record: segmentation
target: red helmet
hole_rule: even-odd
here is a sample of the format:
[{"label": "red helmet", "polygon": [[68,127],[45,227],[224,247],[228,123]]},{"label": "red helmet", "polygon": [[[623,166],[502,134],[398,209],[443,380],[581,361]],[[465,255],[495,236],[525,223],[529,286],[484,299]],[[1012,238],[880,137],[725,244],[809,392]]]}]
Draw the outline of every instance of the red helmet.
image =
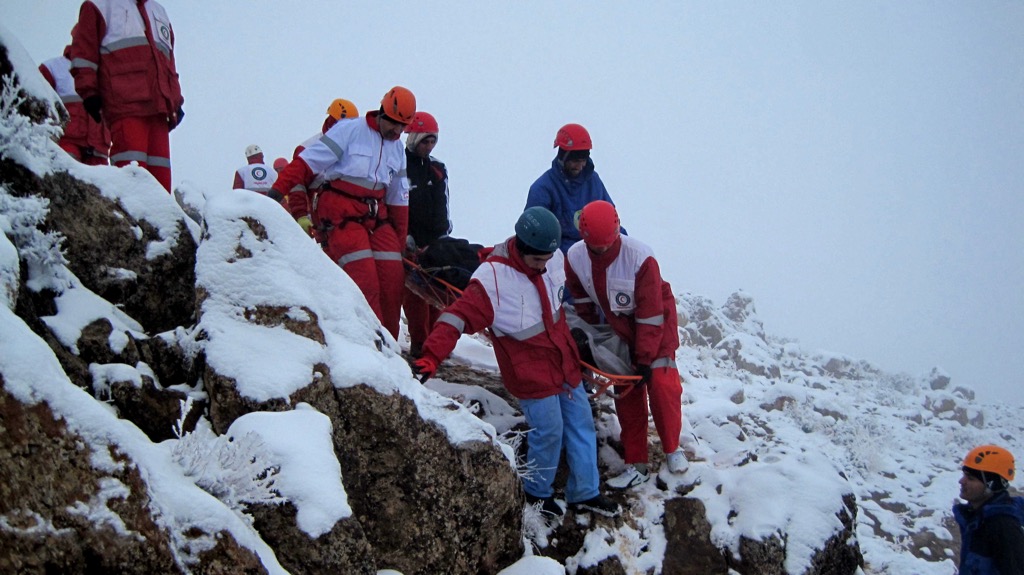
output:
[{"label": "red helmet", "polygon": [[407,124],[411,123],[416,111],[416,99],[412,92],[406,88],[399,86],[395,86],[385,94],[381,101],[381,110],[388,118],[398,123]]},{"label": "red helmet", "polygon": [[412,121],[405,129],[405,133],[430,133],[437,134],[439,131],[436,119],[429,113],[421,111],[417,111],[413,117]]},{"label": "red helmet", "polygon": [[563,150],[573,151],[578,150],[592,150],[592,144],[591,138],[588,132],[582,125],[571,123],[563,126],[557,132],[553,147],[557,147]]},{"label": "red helmet", "polygon": [[601,248],[610,247],[620,235],[620,221],[614,205],[606,201],[600,200],[588,203],[581,211],[579,219],[579,228],[581,236],[588,247]]},{"label": "red helmet", "polygon": [[289,163],[284,157],[280,157],[275,159],[273,163],[273,167],[276,171],[280,171],[284,169]]}]

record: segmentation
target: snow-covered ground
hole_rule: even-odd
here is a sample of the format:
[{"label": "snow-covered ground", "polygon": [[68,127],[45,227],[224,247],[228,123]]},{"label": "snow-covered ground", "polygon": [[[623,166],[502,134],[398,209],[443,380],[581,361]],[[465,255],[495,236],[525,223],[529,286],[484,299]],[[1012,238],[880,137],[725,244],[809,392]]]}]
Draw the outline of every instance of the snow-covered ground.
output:
[{"label": "snow-covered ground", "polygon": [[[674,284],[681,311],[692,318],[697,308],[710,309],[725,338],[715,347],[683,346],[676,357],[685,380],[683,444],[694,462],[683,477],[660,473],[668,492],[649,482],[630,495],[629,521],[613,531],[592,529],[582,552],[562,566],[549,559],[528,556],[503,572],[509,575],[563,573],[616,555],[629,573],[659,569],[667,546],[661,519],[665,500],[680,483],[697,485],[690,494],[705,502],[715,544],[736,550],[741,537],[755,538],[787,533],[787,571],[802,573],[816,546],[840,527],[834,513],[845,489],[855,493],[859,508],[857,535],[869,573],[953,574],[955,561],[948,546],[936,556],[919,558],[910,553],[915,535],[929,534],[940,542],[953,542],[944,522],[958,490],[960,457],[975,444],[999,443],[1020,454],[1021,408],[977,404],[955,384],[931,389],[942,374],[885,374],[867,362],[835,353],[804,349],[796,342],[765,335],[751,301],[741,297],[720,308]],[[250,397],[286,397],[316,362],[343,362],[353,381],[368,382],[413,398],[423,417],[442,424],[453,442],[472,439],[491,441],[517,421],[515,410],[493,394],[436,380],[420,387],[398,352],[406,343],[383,334],[355,286],[297,228],[284,211],[265,198],[226,190],[201,190],[185,182],[178,193],[212,223],[197,260],[197,280],[214,287],[204,315],[208,352]],[[62,341],[74,342],[83,327],[98,316],[116,319],[115,335],[139,331],[139,324],[82,286],[63,265],[51,239],[33,230],[46,205],[13,196],[0,186],[0,302],[0,370],[7,389],[26,404],[45,401],[88,441],[117,444],[145,470],[161,520],[229,530],[243,545],[255,551],[271,574],[285,572],[244,516],[196,486],[203,481],[187,472],[188,448],[180,439],[155,446],[137,429],[70,382],[47,345],[11,311],[19,280],[59,290],[58,312],[45,320]],[[231,432],[258,436],[248,445],[282,468],[276,480],[282,494],[297,503],[299,526],[314,536],[351,513],[343,488],[345,472],[331,455],[324,417],[303,404],[288,414],[251,414],[238,420]],[[40,174],[65,170],[124,203],[134,215],[165,231],[149,250],[159,254],[175,241],[172,225],[182,210],[143,170],[87,167],[73,162],[50,141],[47,127],[31,127],[13,113],[11,96],[6,90],[0,111],[0,154]],[[281,327],[253,327],[237,320],[237,309],[253,305],[293,305],[307,302],[325,329],[326,346],[316,346]],[[277,243],[252,245],[263,252],[243,265],[225,265],[224,252],[243,230],[230,227],[242,214],[257,217]],[[52,90],[40,82],[35,65],[6,30],[0,32],[22,84],[34,96],[56,103]],[[463,337],[451,360],[494,371],[494,355],[483,340]],[[451,410],[448,397],[487,401],[488,419],[482,423],[466,409]],[[258,341],[266,356],[235,356],[228,342],[236,338]],[[600,458],[611,474],[623,469],[623,461],[612,448],[603,448]],[[597,422],[602,438],[618,434],[616,420],[608,416]],[[309,289],[326,276],[335,288],[329,295]],[[28,261],[28,278],[20,278],[19,258]],[[544,542],[544,528],[535,528],[531,541]],[[371,342],[381,337],[386,351],[378,353]],[[961,423],[980,416],[985,420],[981,427]],[[268,357],[293,359],[293,363],[266,361]],[[733,321],[738,300],[743,318]],[[936,408],[944,402],[961,410]],[[106,520],[99,506],[96,521]],[[306,313],[294,307],[298,321]]]}]

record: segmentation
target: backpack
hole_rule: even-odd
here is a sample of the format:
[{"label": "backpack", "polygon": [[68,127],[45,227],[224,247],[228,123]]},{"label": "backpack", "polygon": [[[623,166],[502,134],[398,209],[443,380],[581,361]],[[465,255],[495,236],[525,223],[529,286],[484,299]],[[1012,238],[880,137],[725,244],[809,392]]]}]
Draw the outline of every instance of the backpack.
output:
[{"label": "backpack", "polygon": [[478,253],[484,247],[479,244],[474,244],[464,239],[443,236],[432,241],[418,257],[418,263],[424,270],[433,277],[444,281],[462,290],[466,288],[473,273],[481,263]]}]

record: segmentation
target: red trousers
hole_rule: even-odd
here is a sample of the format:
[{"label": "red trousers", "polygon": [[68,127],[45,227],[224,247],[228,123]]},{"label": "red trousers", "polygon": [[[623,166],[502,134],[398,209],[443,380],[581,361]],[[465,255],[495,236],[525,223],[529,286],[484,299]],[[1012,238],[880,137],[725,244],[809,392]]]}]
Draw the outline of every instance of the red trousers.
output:
[{"label": "red trousers", "polygon": [[109,165],[109,160],[106,154],[106,150],[100,151],[96,150],[89,146],[84,146],[61,139],[58,143],[59,146],[75,159],[83,164],[96,166],[101,165]]},{"label": "red trousers", "polygon": [[110,160],[113,165],[120,167],[135,162],[150,172],[167,191],[171,193],[171,176],[169,130],[166,116],[155,116],[122,118],[111,123],[110,130],[112,140]]},{"label": "red trousers", "polygon": [[393,227],[389,223],[381,222],[372,230],[362,223],[346,221],[328,231],[325,252],[346,272],[359,288],[381,323],[394,338],[398,339],[404,283],[404,273],[401,244]]},{"label": "red trousers", "polygon": [[615,400],[617,416],[621,429],[621,439],[624,449],[624,459],[627,464],[648,463],[648,403],[664,453],[672,453],[679,447],[682,424],[681,402],[682,398],[682,386],[678,370],[672,366],[652,369],[651,381],[646,385],[632,390],[624,398]]},{"label": "red trousers", "polygon": [[406,288],[404,291],[403,306],[408,324],[408,330],[412,349],[419,349],[425,341],[433,325],[440,315],[440,310],[429,304],[412,291]]}]

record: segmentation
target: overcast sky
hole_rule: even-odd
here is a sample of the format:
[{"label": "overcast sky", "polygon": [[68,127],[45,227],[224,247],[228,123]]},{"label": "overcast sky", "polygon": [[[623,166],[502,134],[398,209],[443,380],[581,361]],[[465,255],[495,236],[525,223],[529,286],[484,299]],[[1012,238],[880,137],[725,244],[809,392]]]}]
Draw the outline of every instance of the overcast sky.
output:
[{"label": "overcast sky", "polygon": [[[495,243],[510,234],[531,183],[551,164],[553,135],[564,122],[585,124],[596,144],[592,156],[631,234],[652,245],[674,290],[701,294],[720,304],[736,289],[750,293],[769,333],[915,375],[939,366],[986,401],[1024,402],[1019,389],[1024,363],[1024,3],[1018,2],[585,2],[296,2],[164,1],[176,35],[186,119],[172,135],[173,181],[193,181],[210,191],[228,190],[247,144],[258,143],[270,158],[285,155],[319,128],[331,99],[348,97],[365,113],[395,84],[406,85],[439,121],[441,133],[435,155],[449,166],[455,235],[480,243]],[[0,3],[0,19],[38,62],[60,54],[77,19],[78,1],[18,0]]]}]

